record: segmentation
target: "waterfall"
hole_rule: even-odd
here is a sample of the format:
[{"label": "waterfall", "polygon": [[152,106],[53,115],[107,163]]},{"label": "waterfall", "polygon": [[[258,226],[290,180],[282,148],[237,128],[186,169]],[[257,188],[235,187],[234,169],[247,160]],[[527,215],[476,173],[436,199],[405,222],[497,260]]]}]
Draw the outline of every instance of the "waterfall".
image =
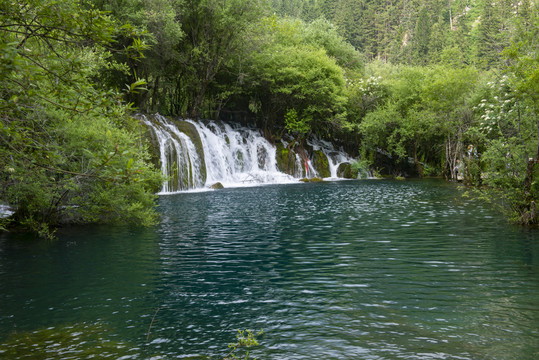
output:
[{"label": "waterfall", "polygon": [[243,186],[252,184],[287,183],[296,181],[293,177],[278,171],[275,154],[276,148],[263,137],[258,130],[242,127],[233,127],[227,123],[213,121],[205,122],[195,122],[191,120],[186,120],[196,128],[202,141],[207,172],[207,185],[220,182],[225,186]]},{"label": "waterfall", "polygon": [[[171,120],[159,115],[148,116],[140,115],[140,119],[147,126],[152,140],[154,151],[158,158],[154,160],[168,180],[162,185],[161,194],[182,191],[207,188],[217,183],[221,183],[225,187],[253,186],[254,185],[298,182],[300,178],[309,178],[325,176],[336,180],[339,164],[349,163],[351,159],[345,152],[336,150],[331,143],[314,138],[307,142],[309,149],[298,151],[289,148],[289,143],[282,139],[278,146],[271,144],[257,129],[215,121]],[[278,150],[281,156],[277,156]]]},{"label": "waterfall", "polygon": [[330,175],[330,179],[335,179],[339,178],[337,172],[340,164],[353,162],[353,159],[349,155],[342,150],[336,150],[332,143],[322,140],[314,138],[307,141],[308,144],[314,148],[312,149],[316,151],[318,150],[322,151],[327,158],[329,167]]},{"label": "waterfall", "polygon": [[161,170],[167,179],[162,186],[161,193],[167,193],[203,187],[205,182],[203,176],[201,159],[191,138],[181,131],[164,117],[159,115],[155,115],[154,121],[150,121],[146,116],[143,116],[143,121],[153,133],[157,139],[157,143],[159,147]]},{"label": "waterfall", "polygon": [[[302,158],[300,154],[294,151],[294,164],[292,167],[293,170],[291,175],[295,178],[312,178],[319,177],[319,175],[312,163],[312,161],[307,157]],[[284,140],[286,139],[281,139],[281,143],[284,148],[288,148],[291,142]]]}]

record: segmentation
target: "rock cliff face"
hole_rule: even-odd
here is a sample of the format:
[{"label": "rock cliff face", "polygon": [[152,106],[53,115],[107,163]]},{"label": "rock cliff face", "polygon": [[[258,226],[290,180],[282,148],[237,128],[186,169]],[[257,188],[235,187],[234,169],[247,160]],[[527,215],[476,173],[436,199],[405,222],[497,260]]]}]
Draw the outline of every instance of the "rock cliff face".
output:
[{"label": "rock cliff face", "polygon": [[352,177],[352,172],[337,171],[342,163],[350,163],[350,157],[342,151],[335,150],[332,144],[312,138],[305,145],[301,146],[291,138],[284,138],[273,144],[266,139],[259,130],[219,121],[206,121],[176,120],[157,115],[150,116],[140,115],[140,119],[148,128],[146,135],[150,141],[153,152],[152,161],[167,178],[160,192],[165,193],[208,187],[218,183],[225,187],[258,184],[296,182],[300,179],[325,178],[334,178],[348,176]]}]

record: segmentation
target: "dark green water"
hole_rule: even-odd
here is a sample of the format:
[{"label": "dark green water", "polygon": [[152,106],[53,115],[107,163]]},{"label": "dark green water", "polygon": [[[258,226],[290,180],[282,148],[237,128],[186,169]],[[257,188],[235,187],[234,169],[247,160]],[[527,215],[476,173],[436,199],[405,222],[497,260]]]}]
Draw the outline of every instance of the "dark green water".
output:
[{"label": "dark green water", "polygon": [[[181,194],[161,197],[159,203],[164,222],[154,229],[95,227],[63,229],[57,242],[41,242],[19,235],[0,235],[0,358],[89,358],[92,354],[112,358],[167,358],[220,359],[227,353],[227,344],[234,340],[236,329],[265,329],[258,348],[251,353],[261,359],[539,359],[539,233],[510,226],[488,207],[462,199],[455,186],[439,181],[359,181],[230,189],[214,192]],[[155,316],[147,341],[149,326]]]}]

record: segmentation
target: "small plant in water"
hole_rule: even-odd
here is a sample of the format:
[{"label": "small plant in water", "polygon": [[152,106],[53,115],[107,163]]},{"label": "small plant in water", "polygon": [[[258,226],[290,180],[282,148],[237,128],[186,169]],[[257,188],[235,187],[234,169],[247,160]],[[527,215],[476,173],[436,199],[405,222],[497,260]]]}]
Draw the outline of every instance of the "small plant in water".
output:
[{"label": "small plant in water", "polygon": [[[238,334],[236,335],[237,341],[228,345],[231,350],[230,352],[223,360],[237,359],[241,359],[245,360],[249,359],[249,350],[244,350],[256,346],[260,345],[259,344],[256,337],[262,334],[263,330],[261,329],[258,333],[254,334],[252,330],[238,330]],[[243,356],[241,353],[243,348]],[[239,354],[234,354],[239,351]]]},{"label": "small plant in water", "polygon": [[364,179],[369,177],[370,173],[369,174],[370,170],[371,163],[369,160],[365,159],[359,159],[352,161],[351,164],[352,169],[358,173],[358,178]]}]

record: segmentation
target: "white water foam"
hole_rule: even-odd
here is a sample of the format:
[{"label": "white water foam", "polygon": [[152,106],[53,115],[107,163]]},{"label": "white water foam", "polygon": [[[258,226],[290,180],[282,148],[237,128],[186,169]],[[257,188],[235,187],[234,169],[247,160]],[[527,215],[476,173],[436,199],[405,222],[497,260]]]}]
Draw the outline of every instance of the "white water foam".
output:
[{"label": "white water foam", "polygon": [[338,167],[343,163],[351,163],[353,160],[349,155],[342,150],[336,150],[332,143],[322,140],[315,138],[306,141],[312,148],[316,151],[320,150],[327,156],[330,173],[330,177],[325,179],[332,180],[336,180],[340,179],[337,174]]},{"label": "white water foam", "polygon": [[168,122],[166,118],[157,114],[155,117],[155,122],[151,122],[144,116],[143,121],[148,127],[152,129],[157,138],[159,145],[161,164],[161,171],[169,180],[164,182],[160,193],[166,193],[197,188],[204,186],[201,170],[202,162],[190,137],[183,133],[173,124]]},{"label": "white water foam", "polygon": [[[211,190],[212,185],[220,183],[225,187],[243,187],[276,184],[297,183],[301,177],[319,177],[319,173],[308,157],[295,154],[296,163],[294,176],[280,172],[277,167],[276,147],[263,137],[259,130],[238,125],[234,126],[218,121],[202,121],[184,120],[192,125],[199,134],[202,145],[203,155],[198,153],[192,139],[178,129],[174,123],[159,115],[155,115],[153,121],[142,115],[142,120],[153,132],[159,145],[161,171],[169,180],[164,183],[160,194],[169,194],[179,192],[195,192]],[[320,150],[327,156],[330,173],[330,180],[338,179],[337,172],[339,164],[353,160],[344,151],[335,149],[331,143],[314,138],[307,142],[316,151]],[[205,168],[205,179],[203,172]]]},{"label": "white water foam", "polygon": [[203,122],[188,121],[196,127],[202,141],[207,174],[206,185],[210,186],[218,182],[222,183],[226,187],[234,187],[251,186],[265,184],[280,184],[298,182],[296,178],[278,171],[276,160],[276,147],[270,143],[256,130],[244,127],[233,127],[227,124],[213,121]]}]

